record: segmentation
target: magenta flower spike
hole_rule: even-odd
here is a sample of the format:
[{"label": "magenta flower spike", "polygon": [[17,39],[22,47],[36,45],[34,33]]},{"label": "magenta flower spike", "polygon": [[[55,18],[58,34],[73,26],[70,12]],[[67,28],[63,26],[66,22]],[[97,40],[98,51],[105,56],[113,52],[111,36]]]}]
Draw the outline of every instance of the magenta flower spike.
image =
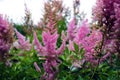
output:
[{"label": "magenta flower spike", "polygon": [[113,44],[112,47],[104,48],[105,53],[106,51],[112,53],[110,54],[115,53],[119,53],[120,49],[120,41],[119,43],[120,39],[120,26],[119,28],[120,22],[120,0],[97,0],[96,6],[93,8],[93,13],[94,21],[97,21],[99,25],[102,25],[100,26],[103,30],[103,34],[105,35],[104,40],[103,47],[106,47],[110,45],[108,44],[114,42],[114,46]]},{"label": "magenta flower spike", "polygon": [[36,69],[36,71],[41,72],[41,70],[37,63],[35,62],[34,61],[34,66]]},{"label": "magenta flower spike", "polygon": [[36,32],[34,32],[34,38],[33,43],[35,44],[35,48],[37,52],[38,52],[40,56],[46,56],[48,54],[45,52],[45,48],[42,46],[37,37]]},{"label": "magenta flower spike", "polygon": [[97,31],[91,31],[93,32],[89,35],[91,36],[86,37],[83,43],[82,44],[86,51],[90,51],[95,48],[102,39],[102,35],[101,32]]},{"label": "magenta flower spike", "polygon": [[20,48],[20,49],[29,51],[31,48],[31,43],[30,45],[29,40],[26,40],[24,36],[16,30],[15,30],[18,40],[19,44],[18,48]]},{"label": "magenta flower spike", "polygon": [[79,47],[81,43],[82,44],[84,39],[85,39],[90,32],[90,27],[88,25],[87,19],[85,22],[84,20],[81,26],[80,26],[77,32],[74,40],[77,45],[78,43]]},{"label": "magenta flower spike", "polygon": [[95,65],[96,64],[98,63],[98,59],[94,59],[97,57],[94,55],[98,55],[100,53],[96,53],[95,47],[102,41],[102,33],[98,31],[94,31],[94,29],[91,34],[87,37],[85,39],[83,43],[82,44],[83,47],[85,51],[85,55],[84,55],[86,60]]},{"label": "magenta flower spike", "polygon": [[68,49],[72,51],[74,51],[75,50],[73,41],[69,40],[69,42]]},{"label": "magenta flower spike", "polygon": [[95,8],[94,6],[92,10],[93,12],[93,17],[94,21],[97,20],[101,20],[103,16],[103,10],[102,10],[104,6],[103,4],[103,0],[97,0],[96,3],[97,6]]},{"label": "magenta flower spike", "polygon": [[72,19],[69,23],[67,29],[68,27],[67,32],[67,36],[69,40],[73,40],[75,37],[76,28],[75,21],[76,23],[75,19]]},{"label": "magenta flower spike", "polygon": [[0,61],[5,61],[7,59],[10,48],[13,42],[13,34],[14,36],[13,28],[12,24],[11,24],[7,21],[7,17],[4,17],[4,16],[0,14]]},{"label": "magenta flower spike", "polygon": [[56,45],[58,37],[58,35],[56,31],[54,34],[52,34],[49,32],[43,32],[42,34],[44,46],[42,46],[37,38],[35,31],[34,33],[34,42],[36,50],[38,51],[41,56],[47,56],[52,57],[57,56],[62,53],[65,47],[65,41],[63,41],[60,47],[61,48],[55,49],[57,48]]},{"label": "magenta flower spike", "polygon": [[[78,31],[73,35],[75,36],[73,40],[70,40],[69,38],[69,47],[68,45],[69,50],[74,51],[75,50],[74,47],[74,43],[73,45],[74,41],[79,47],[79,49],[83,48],[85,52],[84,56],[85,60],[93,64],[97,64],[98,62],[98,60],[94,58],[96,57],[93,55],[97,55],[98,53],[97,54],[95,49],[97,45],[101,42],[103,37],[101,32],[98,30],[95,31],[94,29],[91,33],[90,30],[90,28],[88,22],[88,20],[86,20],[82,22],[82,24],[78,29]],[[106,58],[105,56],[104,60]]]},{"label": "magenta flower spike", "polygon": [[9,28],[9,24],[6,19],[5,20],[1,14],[0,17],[0,54],[4,53],[3,54],[6,52],[8,52],[8,51],[10,47],[9,43],[8,45],[7,43],[7,39],[6,41],[5,37],[8,32]]},{"label": "magenta flower spike", "polygon": [[[9,24],[6,19],[3,18],[1,14],[0,17],[0,32],[1,32],[6,33],[7,33],[8,27],[9,29]],[[3,34],[0,33],[0,34],[1,35]]]},{"label": "magenta flower spike", "polygon": [[62,42],[61,46],[56,50],[56,54],[58,55],[62,53],[63,53],[64,50],[66,46],[66,42],[67,38],[65,35],[64,31],[62,31],[62,37],[61,35]]},{"label": "magenta flower spike", "polygon": [[[54,79],[56,74],[56,70],[53,68],[55,68],[59,65],[58,64],[60,61],[58,58],[59,55],[62,54],[65,48],[65,45],[66,39],[64,39],[60,47],[58,49],[56,45],[57,44],[57,40],[59,35],[58,36],[57,32],[53,33],[53,34],[48,31],[49,32],[43,32],[42,34],[42,38],[43,44],[42,46],[38,39],[36,35],[36,32],[34,32],[34,41],[33,41],[35,45],[35,48],[39,54],[41,56],[45,57],[45,63],[43,63],[43,66],[46,73],[43,75],[43,78],[47,80],[53,80]],[[64,38],[65,37],[63,33],[62,36],[63,34],[62,38]]]},{"label": "magenta flower spike", "polygon": [[51,33],[49,32],[44,32],[42,33],[43,41],[44,45],[46,49],[47,56],[53,56],[57,55],[55,51],[56,47],[57,39],[58,39],[58,35],[55,31],[55,33],[51,35]]}]

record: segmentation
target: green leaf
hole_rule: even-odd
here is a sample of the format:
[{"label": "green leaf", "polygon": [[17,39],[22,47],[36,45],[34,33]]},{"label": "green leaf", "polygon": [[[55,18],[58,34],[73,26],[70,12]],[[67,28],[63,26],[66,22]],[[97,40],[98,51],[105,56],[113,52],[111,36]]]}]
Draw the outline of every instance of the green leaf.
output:
[{"label": "green leaf", "polygon": [[76,52],[78,53],[79,51],[79,46],[75,43],[74,42],[74,47]]}]

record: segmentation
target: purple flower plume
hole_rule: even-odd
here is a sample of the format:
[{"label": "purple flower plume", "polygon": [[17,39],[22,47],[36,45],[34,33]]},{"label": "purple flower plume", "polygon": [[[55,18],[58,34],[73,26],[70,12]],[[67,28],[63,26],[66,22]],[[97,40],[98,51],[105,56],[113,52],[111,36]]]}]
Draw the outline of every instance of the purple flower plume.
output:
[{"label": "purple flower plume", "polygon": [[[58,65],[58,64],[60,61],[58,58],[59,55],[62,54],[65,48],[65,44],[66,40],[63,40],[61,45],[58,49],[56,45],[57,44],[57,40],[59,35],[56,33],[58,32],[56,32],[52,34],[48,31],[49,32],[43,32],[42,35],[42,40],[44,45],[42,45],[39,41],[37,37],[36,32],[34,32],[34,39],[33,43],[35,44],[35,48],[37,52],[38,52],[40,56],[46,57],[45,62],[44,64],[43,62],[43,66],[46,73],[43,75],[43,78],[47,80],[53,80],[55,77],[57,70],[55,70]],[[62,37],[64,38],[64,33]]]},{"label": "purple flower plume", "polygon": [[0,61],[4,61],[2,60],[6,59],[7,56],[11,46],[13,42],[13,34],[14,36],[13,29],[12,24],[11,24],[7,21],[6,17],[2,17],[4,16],[0,14]]},{"label": "purple flower plume", "polygon": [[76,28],[75,21],[76,23],[75,19],[74,19],[70,21],[67,28],[67,36],[69,40],[73,40],[75,37]]},{"label": "purple flower plume", "polygon": [[18,40],[19,45],[18,48],[20,48],[20,49],[29,51],[31,49],[31,45],[28,39],[27,41],[24,36],[16,30],[15,30]]}]

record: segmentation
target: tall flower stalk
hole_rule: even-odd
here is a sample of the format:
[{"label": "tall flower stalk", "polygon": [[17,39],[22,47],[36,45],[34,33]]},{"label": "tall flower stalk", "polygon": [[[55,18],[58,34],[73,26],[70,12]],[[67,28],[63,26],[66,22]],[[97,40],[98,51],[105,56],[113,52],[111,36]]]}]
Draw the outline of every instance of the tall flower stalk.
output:
[{"label": "tall flower stalk", "polygon": [[[41,20],[41,23],[40,21],[38,26],[40,26],[38,27],[45,29],[43,28],[47,29],[51,28],[48,26],[46,26],[51,24],[55,26],[54,27],[53,29],[58,29],[58,27],[56,23],[60,20],[64,19],[63,18],[62,14],[64,9],[63,5],[62,4],[62,0],[48,0],[44,5],[44,11],[45,9],[43,17]],[[52,24],[51,22],[52,19]],[[52,27],[52,26],[51,25],[51,27]]]},{"label": "tall flower stalk", "polygon": [[46,73],[44,74],[43,78],[47,80],[54,80],[55,76],[57,72],[57,67],[60,61],[58,57],[59,55],[63,53],[65,47],[65,43],[64,39],[60,47],[60,48],[57,49],[56,43],[57,43],[58,36],[57,32],[56,32],[52,34],[48,31],[49,32],[43,32],[42,35],[43,39],[42,40],[44,44],[43,46],[39,41],[37,37],[36,32],[34,32],[34,40],[35,48],[39,54],[41,56],[45,57],[45,63],[43,63],[43,66]]},{"label": "tall flower stalk", "polygon": [[[102,50],[108,54],[112,54],[117,53],[117,55],[120,51],[120,33],[119,35],[120,31],[120,26],[119,28],[120,24],[120,14],[119,16],[120,12],[120,1],[118,0],[97,0],[97,4],[96,5],[93,9],[93,13],[94,21],[97,21],[99,26],[101,27],[104,37],[103,46],[102,45]],[[98,10],[100,11],[97,11]]]},{"label": "tall flower stalk", "polygon": [[62,44],[61,45],[59,44],[60,47],[58,48],[57,44],[58,46],[57,42],[59,42],[60,37],[58,36],[61,36],[57,34],[60,33],[60,35],[62,31],[57,30],[61,27],[60,25],[59,27],[58,22],[63,19],[62,13],[64,8],[63,9],[62,0],[51,0],[53,1],[48,1],[44,4],[44,8],[45,12],[42,19],[40,20],[43,21],[39,23],[39,25],[42,29],[42,40],[44,45],[41,44],[37,38],[36,32],[34,32],[34,39],[33,43],[34,41],[36,51],[38,52],[40,56],[45,57],[45,62],[43,63],[43,67],[45,71],[45,72],[42,78],[46,80],[54,80],[56,75],[58,71],[58,66],[61,61],[60,61],[58,57],[59,57],[60,54],[62,54],[65,48],[66,42],[66,40],[63,33],[62,36],[62,42],[61,40]]},{"label": "tall flower stalk", "polygon": [[0,13],[0,61],[5,61],[7,59],[10,48],[13,42],[14,37],[13,39],[14,32],[13,29],[12,24],[11,24],[7,21],[6,17],[3,17]]},{"label": "tall flower stalk", "polygon": [[26,40],[25,36],[24,36],[16,30],[15,30],[18,40],[18,44],[20,44],[16,47],[22,50],[30,51],[32,45],[30,44],[29,40]]}]

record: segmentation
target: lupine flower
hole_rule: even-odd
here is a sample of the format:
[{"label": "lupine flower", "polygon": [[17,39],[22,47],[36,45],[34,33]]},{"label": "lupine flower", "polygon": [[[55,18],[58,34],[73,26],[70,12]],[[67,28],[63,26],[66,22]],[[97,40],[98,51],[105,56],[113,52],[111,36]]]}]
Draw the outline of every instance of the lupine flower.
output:
[{"label": "lupine flower", "polygon": [[[13,34],[14,36],[12,24],[9,23],[5,17],[3,17],[0,13],[0,61],[2,61],[7,58],[8,53],[13,42]],[[5,57],[5,55],[6,55],[6,56]]]},{"label": "lupine flower", "polygon": [[15,30],[18,40],[19,45],[18,48],[20,48],[20,49],[29,51],[31,49],[31,45],[28,39],[27,41],[24,36],[16,30]]}]

